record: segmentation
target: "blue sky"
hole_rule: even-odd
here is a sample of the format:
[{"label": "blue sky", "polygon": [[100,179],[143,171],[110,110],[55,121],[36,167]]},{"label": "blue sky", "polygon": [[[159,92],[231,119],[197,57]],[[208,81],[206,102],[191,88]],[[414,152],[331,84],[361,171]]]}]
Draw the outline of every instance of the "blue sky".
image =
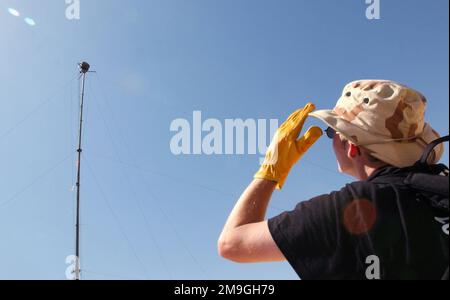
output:
[{"label": "blue sky", "polygon": [[[422,91],[429,100],[427,118],[441,134],[449,132],[448,0],[381,0],[381,20],[368,21],[365,16],[366,3],[362,0],[327,1],[269,0],[157,0],[81,0],[81,18],[77,21],[66,20],[64,0],[17,1],[0,0],[0,56],[2,60],[0,126],[0,279],[65,279],[65,258],[74,253],[74,213],[75,153],[78,85],[76,63],[86,59],[97,73],[88,75],[82,180],[82,266],[84,279],[297,279],[287,263],[237,265],[218,258],[216,241],[229,212],[258,167],[259,156],[173,156],[170,150],[170,123],[177,118],[191,119],[193,110],[201,110],[204,118],[231,119],[286,118],[290,112],[312,100],[319,108],[332,108],[346,82],[363,78],[383,78],[396,80]],[[294,207],[297,202],[338,189],[352,178],[337,173],[330,142],[325,138],[320,140],[293,170],[284,189],[275,194],[268,213],[270,217]],[[7,12],[11,6],[22,15],[16,18]],[[24,17],[34,18],[36,26],[26,25]],[[308,125],[321,123],[311,119]],[[449,163],[447,151],[443,162]]]}]

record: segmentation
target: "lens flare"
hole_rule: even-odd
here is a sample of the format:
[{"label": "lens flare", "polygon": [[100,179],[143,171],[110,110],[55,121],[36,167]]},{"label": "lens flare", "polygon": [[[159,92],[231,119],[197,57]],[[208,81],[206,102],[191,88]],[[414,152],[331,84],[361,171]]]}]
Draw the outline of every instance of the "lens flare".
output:
[{"label": "lens flare", "polygon": [[377,218],[377,211],[375,206],[372,202],[367,199],[356,199],[347,205],[344,211],[343,219],[344,225],[348,232],[354,235],[359,235],[366,234],[372,229],[376,222]]},{"label": "lens flare", "polygon": [[19,17],[20,15],[19,11],[15,10],[17,9],[12,8],[8,8],[8,13],[16,17]]},{"label": "lens flare", "polygon": [[35,26],[36,24],[36,23],[32,18],[28,18],[28,17],[23,20],[27,23],[27,24],[31,26]]}]

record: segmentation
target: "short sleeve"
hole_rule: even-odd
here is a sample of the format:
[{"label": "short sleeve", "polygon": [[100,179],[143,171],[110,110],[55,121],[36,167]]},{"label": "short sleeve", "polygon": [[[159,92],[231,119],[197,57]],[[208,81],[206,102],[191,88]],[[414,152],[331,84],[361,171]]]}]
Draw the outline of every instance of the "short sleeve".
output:
[{"label": "short sleeve", "polygon": [[339,192],[335,192],[317,197],[305,202],[298,204],[294,210],[280,215],[269,220],[269,229],[274,240],[288,261],[297,273],[301,279],[333,279],[334,274],[343,274],[341,269],[350,264],[349,250],[351,241],[349,236],[342,227],[342,213],[343,209],[352,198],[346,190],[344,189]]}]

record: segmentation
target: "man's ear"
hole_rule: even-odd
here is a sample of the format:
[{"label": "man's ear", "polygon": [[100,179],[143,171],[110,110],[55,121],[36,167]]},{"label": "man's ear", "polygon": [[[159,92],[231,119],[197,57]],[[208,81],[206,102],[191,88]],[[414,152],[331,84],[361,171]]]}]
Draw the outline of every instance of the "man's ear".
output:
[{"label": "man's ear", "polygon": [[349,146],[347,152],[348,157],[353,158],[354,158],[361,155],[361,151],[359,147],[350,142],[348,142]]}]

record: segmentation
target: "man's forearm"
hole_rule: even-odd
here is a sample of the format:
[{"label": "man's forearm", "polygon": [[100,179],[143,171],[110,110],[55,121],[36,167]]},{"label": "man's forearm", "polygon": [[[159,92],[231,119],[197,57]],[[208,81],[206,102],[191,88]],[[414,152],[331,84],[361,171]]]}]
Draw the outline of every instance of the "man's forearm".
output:
[{"label": "man's forearm", "polygon": [[222,235],[226,234],[227,231],[249,224],[264,221],[268,205],[272,195],[276,187],[276,183],[271,181],[259,179],[255,179],[242,194],[231,213],[224,227]]}]

